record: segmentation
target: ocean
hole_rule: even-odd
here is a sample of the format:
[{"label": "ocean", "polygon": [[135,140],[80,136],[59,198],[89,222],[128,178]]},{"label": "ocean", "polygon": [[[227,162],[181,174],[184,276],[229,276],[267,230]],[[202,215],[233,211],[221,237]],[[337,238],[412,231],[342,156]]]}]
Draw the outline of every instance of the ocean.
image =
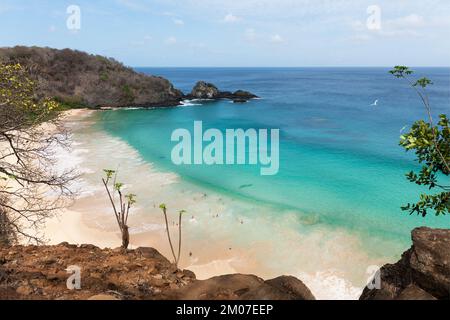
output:
[{"label": "ocean", "polygon": [[[416,226],[448,227],[448,217],[429,217],[410,216],[401,210],[401,205],[418,200],[420,192],[428,191],[408,182],[404,174],[419,167],[412,156],[399,147],[400,132],[415,121],[427,117],[419,99],[407,84],[389,74],[389,68],[136,68],[141,72],[165,77],[187,94],[198,80],[212,82],[222,90],[248,90],[261,97],[243,104],[234,104],[226,100],[207,102],[192,101],[182,106],[159,109],[105,111],[94,115],[95,124],[89,129],[125,144],[141,162],[152,166],[152,171],[177,177],[165,191],[149,195],[153,200],[146,199],[146,187],[155,185],[151,177],[123,175],[123,179],[139,192],[141,221],[145,220],[145,209],[160,202],[168,202],[174,209],[188,209],[187,241],[202,243],[193,248],[223,246],[233,270],[239,272],[252,272],[267,277],[283,274],[296,275],[313,288],[313,293],[322,298],[356,298],[368,277],[367,267],[396,261],[410,245],[410,232]],[[203,121],[204,128],[231,129],[280,129],[280,165],[278,175],[261,177],[258,166],[238,165],[205,165],[177,166],[171,162],[171,151],[175,144],[171,139],[172,131],[179,128],[193,129],[194,121]],[[434,114],[450,113],[450,68],[417,68],[415,77],[428,76],[435,84],[428,91]],[[211,219],[225,219],[218,224],[193,227],[202,215]],[[131,157],[117,148],[107,152],[120,154],[119,159]],[[194,267],[200,263],[186,258],[184,265]],[[219,258],[210,261],[204,256],[199,258],[203,264],[216,263]],[[189,195],[192,202],[180,200]],[[125,172],[124,163],[117,163]]]}]

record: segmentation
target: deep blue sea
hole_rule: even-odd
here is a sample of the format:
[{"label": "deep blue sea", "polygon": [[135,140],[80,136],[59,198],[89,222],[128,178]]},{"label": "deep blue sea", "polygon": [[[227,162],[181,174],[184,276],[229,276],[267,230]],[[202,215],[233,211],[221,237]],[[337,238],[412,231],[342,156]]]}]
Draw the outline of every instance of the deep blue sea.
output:
[{"label": "deep blue sea", "polygon": [[[419,168],[413,157],[398,146],[402,128],[426,116],[420,100],[404,81],[392,77],[385,68],[137,68],[141,72],[165,77],[185,93],[190,91],[198,79],[211,82],[223,90],[249,90],[262,98],[243,104],[234,104],[224,100],[164,109],[107,111],[101,114],[99,124],[103,129],[134,147],[144,159],[155,164],[162,170],[175,172],[185,181],[204,189],[269,208],[272,215],[296,212],[301,220],[311,224],[319,224],[357,234],[374,254],[398,255],[410,245],[410,230],[416,226],[448,227],[448,218],[429,216],[425,218],[409,215],[401,210],[401,206],[418,199],[420,192],[428,191],[412,184],[405,179],[405,172]],[[238,165],[194,166],[177,166],[171,163],[171,149],[176,144],[170,141],[172,130],[179,128],[192,129],[195,120],[202,120],[205,128],[217,128],[221,130],[241,128],[280,128],[280,170],[276,176],[260,176],[259,167]],[[450,113],[450,68],[417,68],[415,77],[428,76],[435,84],[428,90],[434,114]],[[370,244],[372,239],[383,239],[393,245],[381,248]],[[377,99],[378,106],[370,106]]]}]

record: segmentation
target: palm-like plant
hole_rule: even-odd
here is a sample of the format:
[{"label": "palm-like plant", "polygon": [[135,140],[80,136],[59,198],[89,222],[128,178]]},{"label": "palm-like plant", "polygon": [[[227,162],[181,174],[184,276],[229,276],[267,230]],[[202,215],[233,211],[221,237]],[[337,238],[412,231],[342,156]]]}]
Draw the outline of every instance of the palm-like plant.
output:
[{"label": "palm-like plant", "polygon": [[[128,218],[131,207],[136,203],[136,195],[132,194],[128,194],[124,195],[122,191],[123,187],[123,184],[119,182],[116,182],[117,175],[116,171],[112,170],[104,170],[106,177],[101,179],[105,188],[115,216],[117,222],[122,236],[122,248],[126,250],[128,248],[129,242]],[[116,203],[115,196],[116,192],[118,195],[118,203]],[[111,187],[111,181],[113,182]]]},{"label": "palm-like plant", "polygon": [[168,240],[174,260],[174,263],[177,268],[180,260],[181,255],[182,237],[182,215],[187,212],[184,210],[179,211],[178,233],[178,250],[177,254],[175,254],[175,250],[172,242],[168,220],[167,207],[164,203],[159,206],[163,213],[165,221],[166,229]]}]

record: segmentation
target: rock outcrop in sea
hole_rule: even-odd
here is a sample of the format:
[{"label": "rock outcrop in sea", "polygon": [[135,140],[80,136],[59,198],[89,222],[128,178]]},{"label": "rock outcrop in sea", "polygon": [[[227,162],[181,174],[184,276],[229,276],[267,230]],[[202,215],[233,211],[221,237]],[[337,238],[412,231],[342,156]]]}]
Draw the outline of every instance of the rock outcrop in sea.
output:
[{"label": "rock outcrop in sea", "polygon": [[220,92],[218,88],[214,85],[210,83],[207,83],[203,81],[199,81],[194,87],[191,92],[190,95],[187,95],[186,98],[201,99],[217,99],[219,95]]},{"label": "rock outcrop in sea", "polygon": [[199,81],[194,87],[191,92],[191,93],[185,96],[186,99],[211,99],[215,100],[218,99],[227,99],[231,100],[236,103],[242,103],[246,102],[251,99],[257,98],[259,97],[247,91],[239,90],[234,92],[225,91],[221,91],[213,84],[202,81]]},{"label": "rock outcrop in sea", "polygon": [[423,300],[450,299],[450,230],[446,229],[432,229],[424,227],[412,230],[412,240],[413,244],[411,248],[403,253],[401,260],[394,264],[388,264],[382,267],[380,271],[381,279],[381,290],[365,288],[360,298],[362,300]]}]

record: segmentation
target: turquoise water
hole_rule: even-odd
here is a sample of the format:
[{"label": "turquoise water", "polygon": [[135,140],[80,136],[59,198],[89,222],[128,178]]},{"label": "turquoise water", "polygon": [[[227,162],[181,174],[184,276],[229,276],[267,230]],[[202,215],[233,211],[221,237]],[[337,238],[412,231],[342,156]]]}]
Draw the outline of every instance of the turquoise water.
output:
[{"label": "turquoise water", "polygon": [[[400,207],[409,201],[415,201],[422,189],[409,183],[405,178],[405,172],[418,168],[412,156],[405,153],[398,143],[401,129],[414,121],[426,117],[420,101],[404,83],[388,74],[388,69],[353,68],[263,69],[232,69],[203,68],[199,69],[139,69],[139,71],[164,76],[185,92],[189,91],[197,80],[211,81],[224,90],[242,89],[251,91],[260,96],[262,100],[253,100],[246,104],[233,104],[228,101],[206,102],[201,104],[163,109],[106,111],[99,114],[98,127],[125,141],[139,152],[144,159],[155,164],[161,170],[175,172],[185,181],[215,192],[273,209],[273,215],[294,211],[305,223],[325,225],[332,228],[340,228],[359,235],[367,244],[378,237],[392,243],[392,248],[372,249],[400,254],[399,249],[409,247],[411,229],[416,226],[448,227],[448,218],[430,216],[425,219],[402,212]],[[174,144],[170,139],[173,130],[180,128],[193,129],[193,122],[202,120],[204,128],[232,129],[239,128],[280,128],[280,170],[276,176],[261,176],[258,166],[231,165],[213,166],[177,166],[172,164],[170,154]],[[428,69],[418,69],[418,76],[426,75],[436,83],[429,92],[435,113],[450,113],[450,69]],[[378,98],[378,107],[370,106]]]}]

